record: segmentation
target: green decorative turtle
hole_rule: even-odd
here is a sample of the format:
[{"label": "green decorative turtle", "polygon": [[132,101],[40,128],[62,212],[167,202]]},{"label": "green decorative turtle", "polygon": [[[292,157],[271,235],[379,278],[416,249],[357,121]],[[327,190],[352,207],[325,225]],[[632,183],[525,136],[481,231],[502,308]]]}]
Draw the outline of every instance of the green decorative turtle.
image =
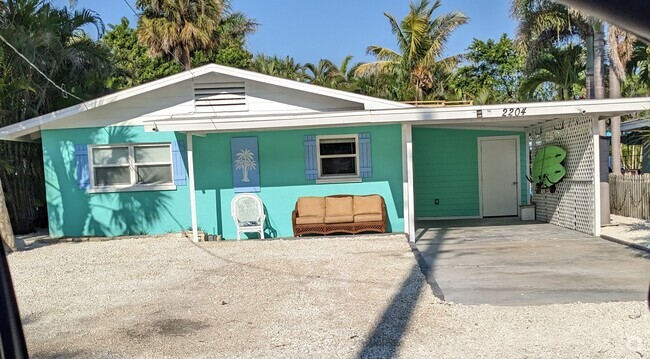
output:
[{"label": "green decorative turtle", "polygon": [[533,163],[532,176],[532,181],[535,185],[535,192],[540,193],[542,189],[549,189],[551,193],[554,193],[556,188],[555,184],[559,183],[566,174],[566,170],[562,164],[567,154],[565,150],[557,146],[547,146],[542,148],[538,151]]}]

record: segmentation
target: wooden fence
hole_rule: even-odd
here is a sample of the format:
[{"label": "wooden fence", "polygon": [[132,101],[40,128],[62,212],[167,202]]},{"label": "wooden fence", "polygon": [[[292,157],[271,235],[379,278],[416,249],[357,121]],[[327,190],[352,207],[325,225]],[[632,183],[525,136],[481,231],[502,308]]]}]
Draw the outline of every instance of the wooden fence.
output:
[{"label": "wooden fence", "polygon": [[650,220],[650,174],[637,175],[631,174],[617,175],[609,174],[610,194],[610,205],[611,213],[613,214],[642,219]]}]

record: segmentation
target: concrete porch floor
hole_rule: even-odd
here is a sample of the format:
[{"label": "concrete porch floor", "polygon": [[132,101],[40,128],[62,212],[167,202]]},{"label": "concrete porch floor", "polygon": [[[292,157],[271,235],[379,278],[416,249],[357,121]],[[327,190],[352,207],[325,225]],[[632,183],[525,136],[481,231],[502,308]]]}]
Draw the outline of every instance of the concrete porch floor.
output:
[{"label": "concrete porch floor", "polygon": [[465,304],[517,305],[538,305],[558,303],[587,302],[638,301],[646,300],[650,278],[650,257],[648,253],[636,250],[595,237],[545,223],[535,222],[523,222],[516,218],[493,218],[489,219],[442,221],[417,221],[416,245],[430,269],[430,275],[438,282],[446,301]]}]

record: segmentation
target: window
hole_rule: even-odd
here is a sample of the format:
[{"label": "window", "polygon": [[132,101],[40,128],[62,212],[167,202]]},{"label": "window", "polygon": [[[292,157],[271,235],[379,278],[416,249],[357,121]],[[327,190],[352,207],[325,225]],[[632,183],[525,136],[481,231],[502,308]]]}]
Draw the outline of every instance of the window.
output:
[{"label": "window", "polygon": [[317,143],[318,169],[319,178],[324,179],[359,177],[359,166],[358,135],[343,135],[341,136],[317,136]]},{"label": "window", "polygon": [[174,187],[172,171],[171,150],[170,144],[141,144],[133,145],[90,146],[91,188],[96,191],[124,189],[128,190],[155,189],[170,189]]}]

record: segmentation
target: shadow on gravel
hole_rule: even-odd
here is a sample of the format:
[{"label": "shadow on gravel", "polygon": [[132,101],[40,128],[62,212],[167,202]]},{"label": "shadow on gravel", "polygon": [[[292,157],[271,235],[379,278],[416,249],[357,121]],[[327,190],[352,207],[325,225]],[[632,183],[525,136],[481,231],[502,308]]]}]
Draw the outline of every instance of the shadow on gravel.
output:
[{"label": "shadow on gravel", "polygon": [[97,355],[98,354],[91,355],[93,354],[79,350],[75,351],[57,350],[59,351],[30,353],[30,357],[33,359],[58,359],[81,358],[89,358]]},{"label": "shadow on gravel", "polygon": [[[445,237],[447,229],[438,229],[435,240],[425,253],[420,253],[413,243],[411,246],[416,262],[411,269],[408,276],[404,281],[400,289],[386,309],[374,330],[357,357],[362,358],[391,358],[397,355],[401,340],[406,331],[416,305],[419,299],[419,293],[423,286],[429,285],[434,295],[439,298],[444,300],[443,294],[433,276],[433,264]],[[416,241],[421,238],[428,229],[424,228],[416,232]],[[432,261],[430,265],[424,261],[423,254]],[[421,277],[420,272],[424,274],[425,280]]]}]

